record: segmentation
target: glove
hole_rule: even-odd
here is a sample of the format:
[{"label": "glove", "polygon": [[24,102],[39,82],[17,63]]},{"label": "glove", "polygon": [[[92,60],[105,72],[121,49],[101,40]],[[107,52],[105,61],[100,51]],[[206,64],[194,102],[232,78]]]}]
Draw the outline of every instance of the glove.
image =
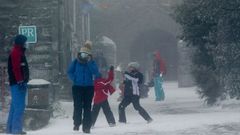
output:
[{"label": "glove", "polygon": [[164,76],[162,75],[164,74],[160,73],[160,77]]},{"label": "glove", "polygon": [[110,66],[110,71],[113,71],[114,70],[114,66]]},{"label": "glove", "polygon": [[17,85],[18,85],[19,90],[25,90],[26,88],[26,84],[22,81],[20,83],[19,81]]},{"label": "glove", "polygon": [[88,55],[87,62],[88,60],[88,62],[93,60],[93,59],[92,55]]}]

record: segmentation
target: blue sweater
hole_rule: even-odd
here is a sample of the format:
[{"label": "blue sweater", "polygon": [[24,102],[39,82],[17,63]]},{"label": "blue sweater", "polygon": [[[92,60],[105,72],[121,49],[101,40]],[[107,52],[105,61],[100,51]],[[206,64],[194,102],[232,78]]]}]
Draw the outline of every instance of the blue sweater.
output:
[{"label": "blue sweater", "polygon": [[74,85],[81,86],[93,86],[94,77],[97,78],[101,77],[97,66],[95,62],[94,61],[90,61],[85,64],[79,63],[77,59],[75,59],[71,64],[67,72],[70,79],[73,83]]}]

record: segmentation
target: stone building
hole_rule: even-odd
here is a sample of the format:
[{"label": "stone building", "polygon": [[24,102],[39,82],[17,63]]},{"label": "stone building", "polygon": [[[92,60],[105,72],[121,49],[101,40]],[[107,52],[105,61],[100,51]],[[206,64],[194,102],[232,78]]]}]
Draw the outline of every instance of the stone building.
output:
[{"label": "stone building", "polygon": [[22,26],[35,25],[37,28],[37,35],[38,40],[36,44],[30,44],[30,48],[27,52],[31,75],[30,74],[31,79],[43,79],[47,80],[51,82],[54,89],[60,92],[59,96],[60,95],[66,95],[62,89],[66,89],[65,85],[62,85],[62,82],[68,82],[66,78],[66,70],[67,66],[71,60],[72,56],[74,55],[72,50],[79,48],[81,42],[81,38],[80,33],[81,33],[80,4],[81,4],[79,0],[23,0],[25,1],[17,0],[0,0],[0,48],[0,63],[6,63],[9,51],[10,51],[13,42],[12,40],[14,36],[18,33],[18,28],[21,24]]}]

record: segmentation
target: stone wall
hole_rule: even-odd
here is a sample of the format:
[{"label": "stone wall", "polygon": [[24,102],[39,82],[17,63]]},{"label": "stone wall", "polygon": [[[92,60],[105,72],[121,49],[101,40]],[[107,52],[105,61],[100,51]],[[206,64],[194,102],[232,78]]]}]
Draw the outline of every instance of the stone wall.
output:
[{"label": "stone wall", "polygon": [[58,36],[56,33],[58,33],[58,1],[56,0],[50,0],[52,1],[44,0],[26,0],[22,6],[22,11],[20,15],[19,14],[20,20],[20,25],[36,25],[37,27],[38,40],[37,44],[32,44],[28,52],[29,57],[28,58],[29,63],[30,67],[31,78],[34,79],[38,78],[43,79],[50,81],[54,80],[53,79],[53,74],[56,74],[57,71],[55,70],[58,64],[57,55]]},{"label": "stone wall", "polygon": [[[30,48],[28,49],[27,54],[28,59],[30,68],[30,79],[44,79],[51,82],[56,89],[60,89],[59,91],[66,89],[70,91],[68,87],[71,84],[68,80],[66,76],[66,71],[72,57],[72,51],[73,45],[77,46],[80,41],[81,26],[79,17],[80,11],[79,13],[80,1],[78,0],[23,0],[25,1],[17,0],[0,0],[0,41],[0,47],[4,49],[0,49],[0,63],[6,63],[8,55],[13,43],[12,39],[18,32],[18,27],[21,25],[36,25],[37,29],[38,41],[36,44],[30,44]],[[62,95],[66,95],[64,92]],[[65,85],[68,85],[66,88]],[[70,95],[70,92],[67,93]]]},{"label": "stone wall", "polygon": [[12,42],[12,38],[15,34],[17,31],[18,25],[19,23],[18,16],[16,13],[18,9],[17,8],[17,3],[13,2],[15,1],[7,0],[0,0],[0,23],[1,21],[0,26],[0,48],[1,46],[0,53],[0,58],[1,62],[3,62],[7,60],[7,55],[9,48],[9,46]]},{"label": "stone wall", "polygon": [[30,48],[27,52],[28,59],[31,71],[31,78],[40,78],[48,80],[52,79],[49,73],[44,73],[40,71],[45,70],[50,72],[52,66],[57,64],[54,58],[54,54],[58,54],[55,52],[58,50],[54,50],[57,41],[57,37],[55,36],[57,32],[58,25],[55,25],[58,23],[56,18],[57,10],[57,4],[58,4],[57,0],[50,0],[52,1],[44,0],[27,0],[23,1],[13,0],[2,0],[0,7],[0,19],[1,23],[0,27],[1,31],[0,45],[4,48],[2,55],[1,54],[2,61],[5,61],[7,55],[11,48],[12,44],[12,39],[18,32],[18,27],[21,25],[37,25],[38,42],[35,44],[30,44]]}]

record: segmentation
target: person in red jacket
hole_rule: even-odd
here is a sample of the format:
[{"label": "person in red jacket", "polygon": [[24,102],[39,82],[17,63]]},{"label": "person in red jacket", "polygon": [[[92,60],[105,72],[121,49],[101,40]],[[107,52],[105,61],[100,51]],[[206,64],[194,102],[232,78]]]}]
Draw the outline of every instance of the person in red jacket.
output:
[{"label": "person in red jacket", "polygon": [[25,100],[27,89],[27,85],[29,78],[29,70],[28,63],[26,58],[25,53],[27,43],[27,37],[23,35],[17,35],[15,38],[14,42],[14,46],[10,53],[8,60],[8,72],[9,80],[11,95],[11,102],[9,114],[7,123],[6,132],[8,134],[25,134],[27,133],[23,131],[23,118],[25,107]]},{"label": "person in red jacket", "polygon": [[111,84],[114,79],[114,67],[112,66],[111,65],[110,70],[108,73],[108,78],[99,78],[94,81],[94,98],[93,100],[94,104],[92,110],[92,127],[94,127],[96,121],[100,110],[102,107],[105,116],[110,127],[112,127],[116,125],[115,119],[111,110],[110,105],[109,107],[108,96],[109,96],[115,92],[115,90]]},{"label": "person in red jacket", "polygon": [[155,56],[153,62],[153,74],[154,86],[156,99],[154,100],[159,101],[163,101],[165,99],[165,95],[163,87],[162,88],[163,82],[163,76],[166,72],[165,62],[163,60],[160,55],[160,52],[158,51],[156,51],[154,55]]}]

